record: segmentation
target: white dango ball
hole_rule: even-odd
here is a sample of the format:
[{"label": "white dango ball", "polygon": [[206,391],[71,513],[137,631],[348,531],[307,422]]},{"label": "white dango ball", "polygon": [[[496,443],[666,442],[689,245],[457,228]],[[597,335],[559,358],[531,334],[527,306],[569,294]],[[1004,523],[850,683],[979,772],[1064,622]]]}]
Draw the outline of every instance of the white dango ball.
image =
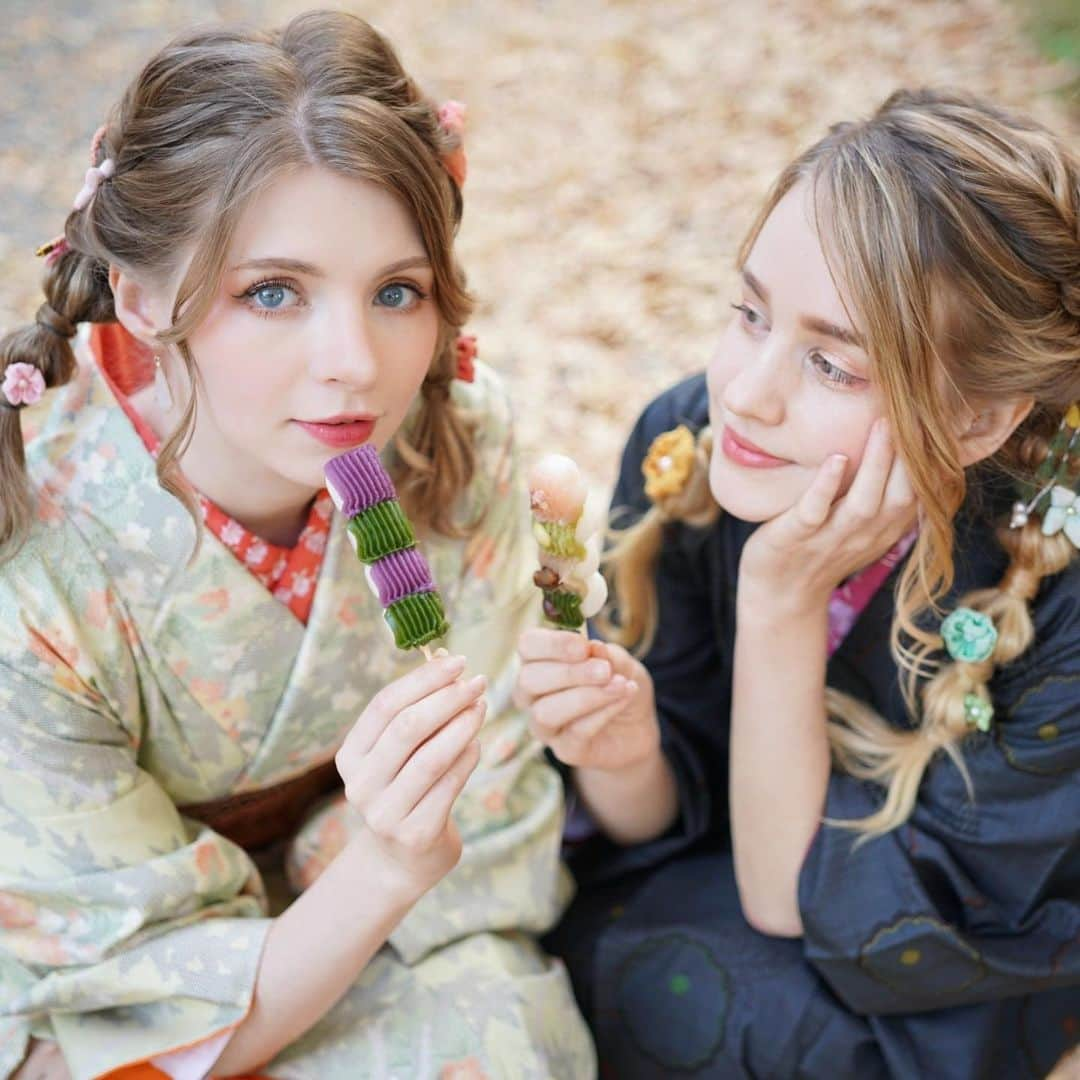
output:
[{"label": "white dango ball", "polygon": [[606,581],[599,572],[592,574],[588,579],[586,592],[581,604],[581,613],[586,618],[591,618],[600,612],[608,598],[608,589]]}]

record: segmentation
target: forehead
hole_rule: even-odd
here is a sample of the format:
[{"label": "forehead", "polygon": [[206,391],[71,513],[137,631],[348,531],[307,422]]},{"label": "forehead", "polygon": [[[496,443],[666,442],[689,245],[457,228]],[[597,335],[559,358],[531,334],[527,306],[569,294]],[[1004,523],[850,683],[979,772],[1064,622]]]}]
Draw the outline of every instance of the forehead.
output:
[{"label": "forehead", "polygon": [[849,312],[832,274],[816,225],[812,186],[804,180],[787,192],[770,213],[754,243],[744,266],[769,290],[770,303],[774,312],[797,317],[814,317],[839,325],[851,325],[855,314]]},{"label": "forehead", "polygon": [[326,268],[363,262],[382,263],[424,253],[415,221],[406,206],[390,191],[370,181],[349,178],[322,167],[307,167],[283,173],[259,191],[242,211],[230,245],[230,260],[281,256],[304,261]]}]

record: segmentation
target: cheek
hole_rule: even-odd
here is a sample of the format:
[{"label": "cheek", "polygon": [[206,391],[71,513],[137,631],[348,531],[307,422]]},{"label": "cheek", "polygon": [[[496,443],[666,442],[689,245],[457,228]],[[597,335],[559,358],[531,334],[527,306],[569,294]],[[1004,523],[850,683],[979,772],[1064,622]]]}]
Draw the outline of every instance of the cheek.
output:
[{"label": "cheek", "polygon": [[734,321],[727,327],[709,361],[706,372],[706,377],[710,400],[713,407],[720,403],[726,386],[737,373],[742,363],[745,346],[744,336]]}]

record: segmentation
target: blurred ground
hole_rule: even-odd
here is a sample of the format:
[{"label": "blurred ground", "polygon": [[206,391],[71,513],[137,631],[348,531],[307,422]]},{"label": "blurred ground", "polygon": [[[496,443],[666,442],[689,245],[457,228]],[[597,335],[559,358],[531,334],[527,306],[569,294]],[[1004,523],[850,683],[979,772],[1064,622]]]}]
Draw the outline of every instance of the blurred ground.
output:
[{"label": "blurred ground", "polygon": [[[434,95],[468,102],[470,173],[460,251],[480,302],[474,324],[483,357],[508,374],[527,452],[558,449],[575,455],[600,483],[610,483],[624,434],[644,402],[673,380],[702,367],[726,317],[734,249],[771,179],[794,153],[836,120],[866,113],[897,85],[959,86],[1026,109],[1075,139],[1080,135],[1080,112],[1067,110],[1061,91],[1077,77],[1068,59],[1045,60],[1023,28],[1024,3],[999,0],[609,0],[400,0],[395,4],[358,0],[338,5],[370,18],[393,38],[413,74]],[[0,329],[30,317],[39,300],[33,247],[57,232],[81,180],[90,136],[139,63],[175,30],[200,21],[246,20],[269,26],[313,5],[303,0],[95,0],[0,0],[5,27],[0,46]]]}]

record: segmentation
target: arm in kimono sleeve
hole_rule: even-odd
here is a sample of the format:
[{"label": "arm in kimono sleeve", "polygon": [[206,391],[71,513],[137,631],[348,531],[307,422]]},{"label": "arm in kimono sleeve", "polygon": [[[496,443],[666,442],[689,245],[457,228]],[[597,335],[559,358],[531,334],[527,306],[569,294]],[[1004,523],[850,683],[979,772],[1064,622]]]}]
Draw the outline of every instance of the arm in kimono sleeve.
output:
[{"label": "arm in kimono sleeve", "polygon": [[[991,688],[997,712],[993,734],[969,736],[963,751],[974,784],[975,801],[969,801],[955,766],[946,760],[936,761],[925,776],[914,814],[906,825],[855,848],[851,832],[826,825],[819,830],[802,867],[799,892],[806,955],[850,1009],[864,1014],[924,1011],[1080,985],[1080,673],[1080,621],[1075,600],[1037,619],[1037,637],[1057,625],[1051,640],[1005,670]],[[826,817],[839,819],[863,817],[880,805],[880,792],[849,777],[834,774],[829,783]]]},{"label": "arm in kimono sleeve", "polygon": [[253,867],[243,851],[210,831],[184,821],[163,789],[135,763],[135,738],[71,669],[55,664],[51,684],[32,669],[0,659],[0,1034],[0,1075],[8,1075],[21,1058],[29,1034],[57,1041],[75,1080],[97,1076],[203,1040],[238,1024],[248,1011],[269,919],[264,918]]},{"label": "arm in kimono sleeve", "polygon": [[[662,746],[677,779],[680,819],[664,838],[622,855],[624,863],[643,858],[650,863],[673,854],[709,832],[716,817],[726,814],[726,762],[730,691],[720,658],[712,605],[713,582],[709,581],[707,548],[708,532],[676,524],[667,526],[655,573],[659,621],[654,643],[642,660],[653,680]],[[611,505],[614,526],[624,528],[648,511],[641,465],[655,437],[684,423],[696,431],[708,422],[704,377],[696,376],[666,392],[647,406],[628,439]]]},{"label": "arm in kimono sleeve", "polygon": [[430,950],[470,933],[502,930],[541,933],[553,925],[569,898],[569,880],[559,858],[563,811],[562,784],[529,732],[527,716],[512,705],[511,696],[518,669],[517,643],[522,631],[541,622],[540,594],[531,581],[537,560],[523,470],[514,442],[510,403],[500,382],[488,366],[477,364],[475,383],[453,383],[454,401],[476,417],[477,472],[462,500],[463,520],[479,520],[479,528],[458,546],[456,582],[438,573],[452,624],[446,647],[467,657],[469,672],[488,676],[488,715],[481,733],[482,758],[455,806],[454,817],[463,838],[463,855],[457,867],[419,902],[391,934],[390,943],[407,962],[415,962]]}]

